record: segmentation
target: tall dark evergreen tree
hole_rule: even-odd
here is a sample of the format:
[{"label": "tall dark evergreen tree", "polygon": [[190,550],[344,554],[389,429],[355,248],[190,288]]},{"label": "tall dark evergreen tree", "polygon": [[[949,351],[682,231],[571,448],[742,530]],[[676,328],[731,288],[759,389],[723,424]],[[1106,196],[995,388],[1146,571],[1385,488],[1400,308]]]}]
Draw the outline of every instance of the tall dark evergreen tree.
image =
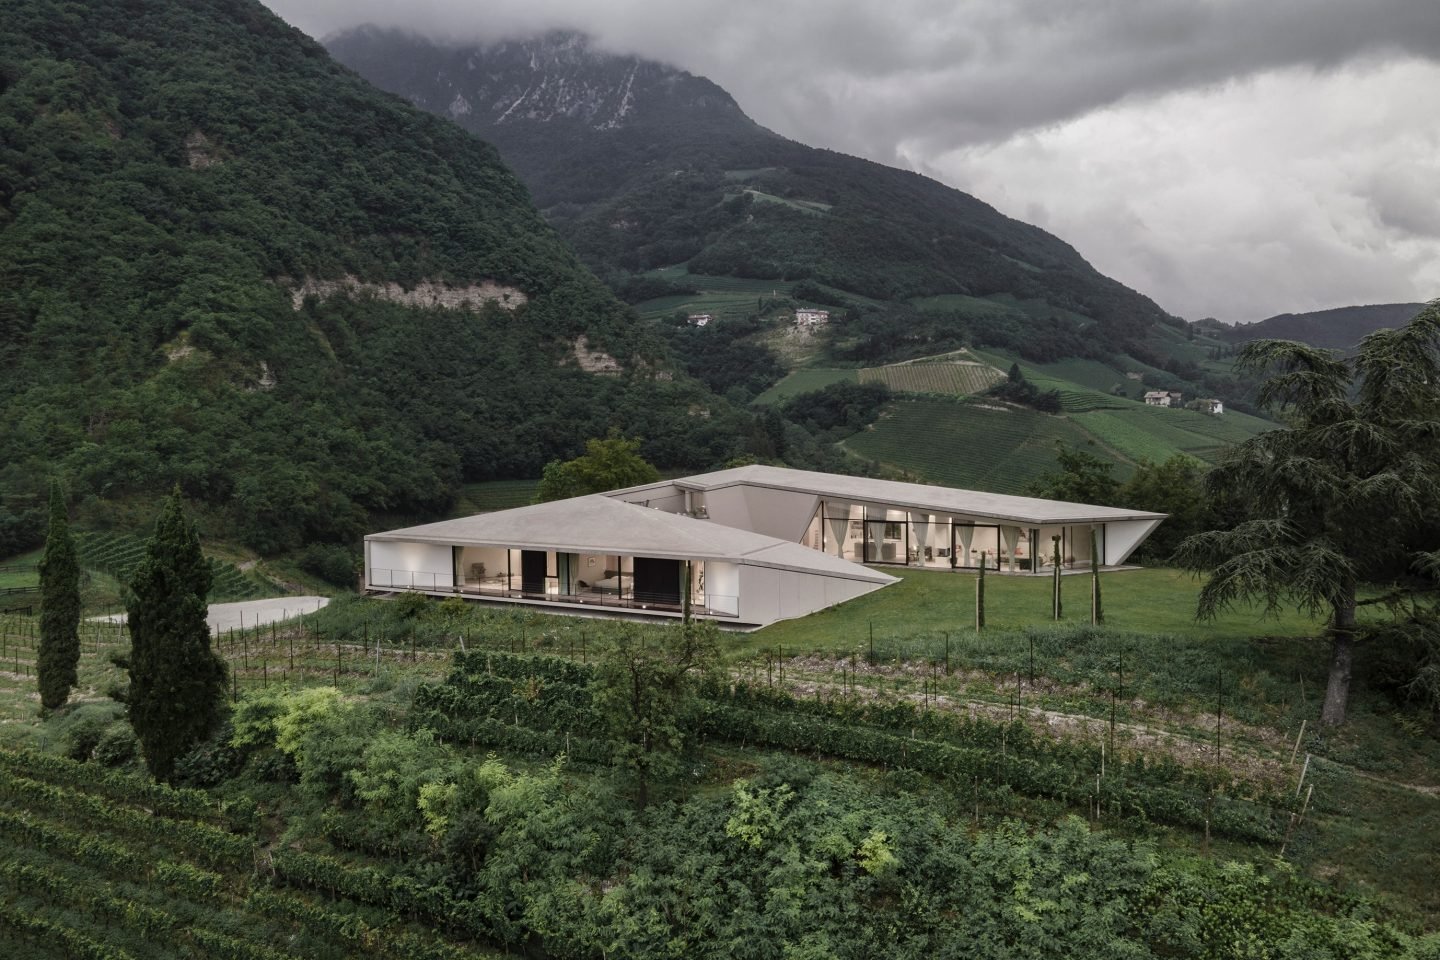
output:
[{"label": "tall dark evergreen tree", "polygon": [[80,649],[78,626],[81,610],[79,590],[79,569],[74,542],[69,530],[65,504],[58,483],[52,483],[50,494],[50,517],[45,551],[39,566],[42,596],[37,674],[42,706],[50,711],[63,705],[78,682],[77,672]]},{"label": "tall dark evergreen tree", "polygon": [[172,777],[176,761],[210,734],[216,726],[224,696],[226,665],[211,649],[207,613],[207,597],[212,575],[193,524],[186,519],[178,487],[166,501],[144,557],[130,584],[129,621],[132,643],[129,671],[131,683],[128,699],[130,720],[151,773],[162,780]]},{"label": "tall dark evergreen tree", "polygon": [[[1356,652],[1364,644],[1381,645],[1393,634],[1393,625],[1357,622],[1358,596],[1362,583],[1402,584],[1417,569],[1428,570],[1436,507],[1440,502],[1440,301],[1433,302],[1403,327],[1366,335],[1353,359],[1292,341],[1257,340],[1242,348],[1236,367],[1247,373],[1266,376],[1259,392],[1260,405],[1279,405],[1290,427],[1263,433],[1231,449],[1205,479],[1212,498],[1241,510],[1239,522],[1188,537],[1176,553],[1180,565],[1211,576],[1200,592],[1197,617],[1208,620],[1235,603],[1260,601],[1272,613],[1287,603],[1312,614],[1330,612],[1331,665],[1321,721],[1331,726],[1344,722]],[[1382,598],[1404,611],[1405,590]]]}]

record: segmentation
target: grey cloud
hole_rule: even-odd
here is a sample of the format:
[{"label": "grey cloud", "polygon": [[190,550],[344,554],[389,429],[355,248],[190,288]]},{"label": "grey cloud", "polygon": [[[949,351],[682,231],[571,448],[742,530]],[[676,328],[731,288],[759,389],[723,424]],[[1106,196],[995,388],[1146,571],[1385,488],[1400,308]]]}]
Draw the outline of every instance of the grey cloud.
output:
[{"label": "grey cloud", "polygon": [[563,27],[588,32],[605,49],[668,62],[717,81],[755,120],[798,140],[920,170],[1060,235],[1101,269],[1184,315],[1253,320],[1271,313],[1368,301],[1427,299],[1440,290],[1440,202],[1433,199],[1440,145],[1440,69],[1440,4],[1433,0],[639,0],[408,0],[266,0],[274,10],[316,37],[365,22],[404,28],[456,43],[497,40]]}]

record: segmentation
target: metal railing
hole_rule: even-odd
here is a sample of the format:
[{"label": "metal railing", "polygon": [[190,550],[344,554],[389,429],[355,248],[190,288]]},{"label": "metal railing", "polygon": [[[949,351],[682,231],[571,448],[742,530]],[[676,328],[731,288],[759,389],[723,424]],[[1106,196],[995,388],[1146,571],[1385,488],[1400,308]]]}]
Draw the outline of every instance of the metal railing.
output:
[{"label": "metal railing", "polygon": [[[472,580],[456,585],[452,575],[434,572],[371,568],[366,579],[369,589],[412,591],[480,598],[567,604],[593,608],[643,610],[676,613],[683,612],[683,604],[668,597],[634,593],[632,588],[618,592],[599,591],[591,588],[562,593],[558,577],[547,576],[540,588],[523,582],[520,576],[501,575],[481,581]],[[699,616],[738,617],[738,596],[711,594],[692,597],[691,612]]]}]

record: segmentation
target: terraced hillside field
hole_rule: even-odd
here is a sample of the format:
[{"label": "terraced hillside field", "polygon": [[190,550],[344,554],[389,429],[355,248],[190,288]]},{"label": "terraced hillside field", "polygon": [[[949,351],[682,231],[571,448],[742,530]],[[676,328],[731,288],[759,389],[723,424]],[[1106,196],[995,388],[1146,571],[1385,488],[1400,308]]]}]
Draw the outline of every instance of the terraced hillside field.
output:
[{"label": "terraced hillside field", "polygon": [[983,392],[1003,380],[1005,375],[989,365],[973,361],[936,361],[903,363],[863,369],[859,372],[860,383],[882,382],[893,391],[901,393],[956,395],[969,395]]},{"label": "terraced hillside field", "polygon": [[263,851],[259,836],[260,810],[251,802],[223,803],[200,791],[174,789],[103,767],[30,751],[0,749],[0,940],[7,958],[114,960],[208,957],[236,960],[373,957],[383,960],[458,960],[496,955],[448,941],[400,918],[420,912],[423,893],[416,884],[374,868],[286,850]]},{"label": "terraced hillside field", "polygon": [[1150,407],[1131,403],[1122,408],[1077,412],[1071,415],[1074,421],[1106,445],[1128,458],[1161,462],[1179,451],[1213,463],[1225,447],[1277,426],[1262,419],[1232,411],[1218,417],[1192,411]]},{"label": "terraced hillside field", "polygon": [[789,296],[795,282],[790,281],[690,274],[682,265],[650,272],[652,276],[693,287],[697,292],[692,294],[677,294],[645,301],[636,305],[636,309],[647,321],[668,318],[678,311],[689,313],[709,313],[720,319],[746,317],[756,313],[762,299]]},{"label": "terraced hillside field", "polygon": [[[81,534],[76,538],[78,558],[83,567],[102,571],[111,575],[121,582],[128,582],[146,549],[146,540],[125,534],[98,532]],[[269,596],[275,593],[275,588],[232,564],[212,557],[210,561],[213,577],[209,598],[210,602],[228,602]]]},{"label": "terraced hillside field", "polygon": [[1094,451],[1092,438],[1069,420],[1021,408],[983,403],[916,399],[901,401],[870,429],[844,440],[842,446],[852,454],[919,474],[925,480],[946,485],[1008,493],[1022,493],[1039,475],[1058,468],[1057,450],[1060,444]]}]

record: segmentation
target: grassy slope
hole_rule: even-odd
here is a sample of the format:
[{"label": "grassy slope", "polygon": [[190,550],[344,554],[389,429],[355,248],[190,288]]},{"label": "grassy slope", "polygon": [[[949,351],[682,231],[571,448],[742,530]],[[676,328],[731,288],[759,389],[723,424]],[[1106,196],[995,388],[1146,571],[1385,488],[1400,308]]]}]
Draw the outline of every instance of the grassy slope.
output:
[{"label": "grassy slope", "polygon": [[1091,437],[1068,420],[1021,408],[988,404],[919,399],[900,401],[871,428],[844,440],[841,447],[855,455],[917,474],[925,480],[963,488],[978,488],[1003,493],[1020,493],[1037,477],[1058,467],[1056,452],[1060,444],[1090,449]]}]

